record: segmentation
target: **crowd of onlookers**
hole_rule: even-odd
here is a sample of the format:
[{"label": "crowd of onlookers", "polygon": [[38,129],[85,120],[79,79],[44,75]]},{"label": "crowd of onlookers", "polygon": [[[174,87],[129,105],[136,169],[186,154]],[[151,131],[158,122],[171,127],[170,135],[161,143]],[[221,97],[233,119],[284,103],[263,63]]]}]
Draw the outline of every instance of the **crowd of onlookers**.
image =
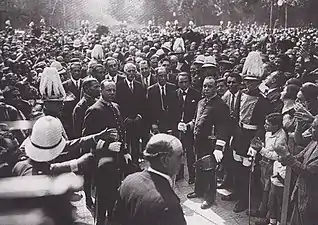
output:
[{"label": "crowd of onlookers", "polygon": [[[102,29],[90,28],[84,24],[78,31],[66,31],[47,26],[43,20],[38,27],[33,22],[27,30],[19,31],[12,28],[10,21],[6,21],[5,29],[0,32],[0,174],[2,178],[29,174],[20,161],[29,159],[50,164],[77,159],[85,163],[85,169],[74,169],[74,162],[66,165],[84,175],[84,189],[88,208],[96,207],[95,215],[101,224],[106,210],[110,216],[116,199],[116,192],[121,179],[102,182],[103,176],[117,176],[117,169],[101,163],[96,166],[87,163],[91,149],[100,147],[99,138],[104,129],[116,128],[117,138],[111,139],[121,143],[122,155],[126,162],[131,161],[130,171],[139,169],[138,164],[146,158],[142,153],[151,137],[159,133],[166,133],[179,138],[186,153],[189,186],[197,182],[197,171],[192,165],[204,155],[198,153],[200,130],[213,125],[203,121],[199,127],[198,116],[225,119],[220,114],[228,115],[229,122],[224,123],[226,135],[220,139],[220,124],[216,121],[216,139],[215,146],[221,145],[223,154],[213,154],[221,165],[218,169],[218,188],[232,189],[233,194],[221,199],[227,201],[240,200],[233,211],[240,212],[248,208],[247,199],[241,199],[247,193],[249,180],[243,168],[236,171],[238,161],[249,169],[251,165],[247,161],[253,158],[252,187],[259,190],[262,196],[258,208],[247,212],[251,216],[261,217],[257,224],[279,224],[287,168],[292,167],[292,184],[289,219],[295,224],[314,225],[317,218],[318,156],[317,143],[318,85],[318,30],[314,28],[294,28],[269,30],[266,26],[251,24],[229,24],[208,32],[192,23],[187,27],[180,27],[167,23],[165,28],[150,27],[139,30],[123,28],[118,32],[109,33]],[[44,116],[58,118],[63,123],[61,137],[66,141],[96,134],[101,134],[84,144],[72,143],[77,149],[66,154],[56,161],[56,157],[35,156],[34,151],[28,150],[29,145],[27,137],[31,134],[33,124]],[[262,73],[255,79],[244,70],[248,56],[252,51],[261,57]],[[210,99],[215,97],[214,93],[222,100],[227,109],[200,114]],[[239,143],[231,143],[238,140],[236,131],[239,126],[248,142],[246,153],[239,152]],[[245,123],[244,118],[246,100],[256,105],[250,110],[255,122]],[[97,200],[107,198],[106,203],[92,202],[92,186],[97,186]],[[40,148],[42,129],[37,136],[31,136],[31,144]],[[184,178],[183,161],[176,177],[176,181]],[[51,121],[42,121],[41,126],[49,124],[53,127],[58,125]],[[197,192],[187,197],[203,197]],[[116,152],[119,147],[112,145],[111,151]],[[107,192],[110,196],[103,196],[99,190]],[[23,174],[17,172],[17,166],[23,169]],[[42,167],[36,171],[47,174]],[[212,200],[207,202],[203,208],[209,207]],[[102,157],[110,157],[103,152]],[[58,88],[60,81],[63,87]],[[255,101],[248,96],[256,97]],[[115,161],[120,158],[114,156]]]}]

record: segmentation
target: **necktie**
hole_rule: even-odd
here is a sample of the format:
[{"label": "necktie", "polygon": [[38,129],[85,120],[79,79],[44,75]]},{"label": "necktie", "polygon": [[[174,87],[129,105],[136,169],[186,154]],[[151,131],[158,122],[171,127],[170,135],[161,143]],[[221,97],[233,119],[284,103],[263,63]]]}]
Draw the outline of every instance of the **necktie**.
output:
[{"label": "necktie", "polygon": [[146,78],[145,77],[144,82],[146,89],[147,89],[149,85],[148,84],[148,79]]},{"label": "necktie", "polygon": [[230,108],[231,112],[234,112],[235,100],[235,96],[232,92],[231,104],[230,102]]},{"label": "necktie", "polygon": [[162,104],[162,108],[165,112],[166,108],[165,96],[166,98],[165,94],[164,87],[161,87],[161,92]]},{"label": "necktie", "polygon": [[133,83],[131,82],[129,83],[129,87],[131,91],[132,93],[133,91]]},{"label": "necktie", "polygon": [[115,82],[115,77],[112,77],[112,81]]}]

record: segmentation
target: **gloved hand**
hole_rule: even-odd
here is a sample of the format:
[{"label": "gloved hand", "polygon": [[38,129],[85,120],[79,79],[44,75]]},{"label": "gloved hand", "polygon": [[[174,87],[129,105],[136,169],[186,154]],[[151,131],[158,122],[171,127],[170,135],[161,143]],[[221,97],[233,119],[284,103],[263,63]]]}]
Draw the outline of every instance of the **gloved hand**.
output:
[{"label": "gloved hand", "polygon": [[121,146],[122,143],[120,142],[112,142],[111,144],[110,142],[108,149],[113,152],[120,152]]},{"label": "gloved hand", "polygon": [[257,153],[257,149],[256,151],[253,147],[249,147],[247,154],[248,156],[255,157]]},{"label": "gloved hand", "polygon": [[213,153],[217,163],[220,163],[222,161],[223,157],[223,152],[219,150],[215,150]]},{"label": "gloved hand", "polygon": [[127,165],[130,159],[131,161],[132,159],[132,158],[130,154],[125,154],[124,156],[126,163]]}]

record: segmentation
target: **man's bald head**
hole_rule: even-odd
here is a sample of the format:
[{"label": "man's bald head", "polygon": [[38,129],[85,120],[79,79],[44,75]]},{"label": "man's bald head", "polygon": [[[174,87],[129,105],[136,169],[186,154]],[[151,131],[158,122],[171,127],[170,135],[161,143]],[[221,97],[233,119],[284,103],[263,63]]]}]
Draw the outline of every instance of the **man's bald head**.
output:
[{"label": "man's bald head", "polygon": [[149,160],[151,167],[172,177],[177,174],[180,168],[181,161],[183,153],[183,149],[181,141],[177,138],[171,135],[160,133],[152,136],[147,144],[144,152],[144,156]]}]

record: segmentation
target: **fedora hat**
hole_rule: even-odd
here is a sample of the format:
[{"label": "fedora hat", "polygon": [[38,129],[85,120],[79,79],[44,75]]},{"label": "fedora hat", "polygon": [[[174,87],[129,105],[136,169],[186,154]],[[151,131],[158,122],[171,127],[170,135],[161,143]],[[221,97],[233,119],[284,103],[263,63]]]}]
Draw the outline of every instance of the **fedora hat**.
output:
[{"label": "fedora hat", "polygon": [[44,116],[37,120],[34,125],[31,136],[26,140],[25,145],[25,151],[27,156],[31,159],[37,162],[47,162],[52,160],[58,157],[64,149],[66,144],[66,141],[62,135],[63,131],[63,126],[60,120],[51,116]]}]

